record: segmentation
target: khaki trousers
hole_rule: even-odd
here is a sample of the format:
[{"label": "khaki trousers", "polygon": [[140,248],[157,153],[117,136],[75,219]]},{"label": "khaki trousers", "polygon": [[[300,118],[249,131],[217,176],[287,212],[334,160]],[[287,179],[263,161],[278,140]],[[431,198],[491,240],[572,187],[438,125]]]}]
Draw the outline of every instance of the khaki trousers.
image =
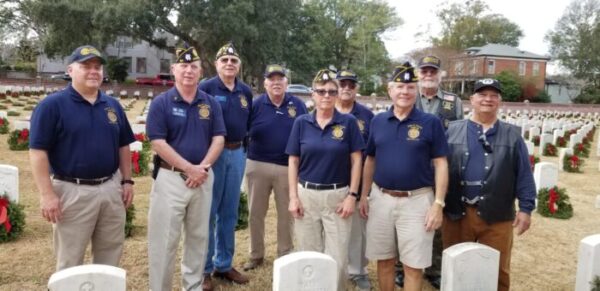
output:
[{"label": "khaki trousers", "polygon": [[442,237],[444,249],[456,244],[464,242],[477,242],[493,248],[500,252],[500,261],[498,291],[508,291],[510,288],[510,266],[511,252],[513,241],[513,232],[512,221],[501,222],[492,224],[488,224],[479,217],[476,207],[466,207],[466,215],[461,219],[456,221],[452,221],[445,215],[442,227]]},{"label": "khaki trousers", "polygon": [[347,197],[348,187],[334,190],[314,190],[306,189],[298,184],[298,195],[304,209],[304,216],[299,219],[295,219],[295,235],[298,245],[298,250],[303,251],[316,251],[329,255],[337,262],[338,272],[338,290],[346,290],[348,253],[348,247],[352,222],[352,216],[345,219],[341,218],[335,211],[339,204]]},{"label": "khaki trousers", "polygon": [[63,217],[59,222],[53,225],[54,250],[57,258],[56,271],[83,264],[86,247],[91,239],[93,263],[118,266],[123,249],[124,237],[125,209],[122,199],[121,176],[118,172],[108,181],[99,185],[78,185],[73,183],[52,179],[53,190],[59,197],[62,209]]},{"label": "khaki trousers", "polygon": [[251,242],[250,243],[250,259],[257,259],[264,258],[265,254],[264,238],[265,234],[265,219],[269,205],[269,198],[272,191],[274,192],[274,197],[277,213],[277,256],[281,257],[291,252],[293,248],[293,240],[292,236],[293,226],[293,220],[288,210],[289,202],[289,188],[287,175],[288,167],[280,165],[252,160],[248,159],[246,165],[246,179],[249,198],[249,222]]},{"label": "khaki trousers", "polygon": [[369,262],[365,255],[366,249],[366,224],[367,220],[361,217],[357,206],[352,216],[351,237],[352,238],[349,242],[348,261],[348,272],[350,276],[357,275],[368,275],[367,267]]},{"label": "khaki trousers", "polygon": [[212,188],[214,176],[211,170],[206,181],[200,187],[192,189],[186,186],[184,180],[180,177],[180,173],[164,169],[160,169],[151,191],[150,198],[150,206],[148,216],[148,245],[149,267],[149,283],[151,291],[165,291],[172,290],[172,280],[174,272],[174,264],[182,228],[184,233],[181,268],[182,290],[201,290],[202,280],[208,245],[209,219],[212,197]]}]

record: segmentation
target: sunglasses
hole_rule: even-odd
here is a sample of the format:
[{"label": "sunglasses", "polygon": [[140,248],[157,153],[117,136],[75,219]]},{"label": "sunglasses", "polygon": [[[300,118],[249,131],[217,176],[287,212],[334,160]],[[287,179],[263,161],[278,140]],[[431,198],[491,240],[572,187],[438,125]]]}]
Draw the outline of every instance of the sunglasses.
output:
[{"label": "sunglasses", "polygon": [[314,89],[314,92],[318,95],[322,97],[327,95],[332,96],[337,96],[338,94],[338,90],[332,90],[318,89]]},{"label": "sunglasses", "polygon": [[355,89],[356,87],[356,83],[355,83],[351,81],[347,80],[348,81],[341,81],[340,83],[340,87],[343,88],[348,87],[350,89]]},{"label": "sunglasses", "polygon": [[479,136],[478,141],[481,142],[485,152],[489,154],[492,153],[493,153],[493,149],[490,143],[488,142],[485,134],[483,134]]},{"label": "sunglasses", "polygon": [[224,58],[220,58],[219,61],[224,64],[227,64],[229,62],[233,64],[234,64],[234,65],[239,63],[239,59],[235,58],[230,58],[222,57]]}]

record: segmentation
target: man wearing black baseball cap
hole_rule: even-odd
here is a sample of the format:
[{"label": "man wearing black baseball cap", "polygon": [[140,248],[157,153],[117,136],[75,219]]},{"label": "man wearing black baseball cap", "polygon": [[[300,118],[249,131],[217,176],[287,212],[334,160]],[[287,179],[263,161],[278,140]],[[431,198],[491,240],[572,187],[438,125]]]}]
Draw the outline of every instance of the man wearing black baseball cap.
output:
[{"label": "man wearing black baseball cap", "polygon": [[102,83],[104,58],[99,50],[88,44],[75,49],[69,58],[67,70],[72,79],[65,89],[48,96],[36,106],[31,119],[30,158],[34,180],[39,190],[42,217],[53,224],[57,271],[82,264],[87,246],[91,241],[92,263],[118,266],[123,250],[126,209],[131,205],[133,197],[133,182],[131,178],[131,160],[129,144],[135,140],[127,118],[119,102],[99,90]]},{"label": "man wearing black baseball cap", "polygon": [[[510,261],[513,238],[513,227],[519,236],[529,229],[531,218],[530,214],[535,207],[535,185],[530,167],[528,152],[519,128],[499,120],[497,114],[501,101],[502,86],[496,79],[482,79],[475,82],[475,93],[469,98],[473,109],[471,119],[452,122],[447,131],[450,151],[448,157],[450,172],[449,185],[445,202],[442,236],[444,248],[463,242],[479,242],[500,251],[500,262],[498,290],[505,291],[510,289]],[[518,200],[518,211],[516,215],[515,200]]]}]

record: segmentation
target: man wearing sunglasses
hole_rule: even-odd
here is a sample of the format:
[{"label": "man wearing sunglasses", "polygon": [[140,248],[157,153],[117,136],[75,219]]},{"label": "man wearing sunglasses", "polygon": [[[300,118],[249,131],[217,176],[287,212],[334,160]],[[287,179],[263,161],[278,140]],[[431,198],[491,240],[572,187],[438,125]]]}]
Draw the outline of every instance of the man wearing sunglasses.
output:
[{"label": "man wearing sunglasses", "polygon": [[[356,101],[357,92],[359,91],[359,86],[357,76],[352,70],[344,69],[338,72],[336,78],[339,82],[339,98],[336,100],[335,109],[341,113],[352,114],[357,120],[360,132],[366,144],[369,134],[370,122],[374,115],[372,111]],[[366,268],[368,264],[368,260],[365,256],[366,244],[366,220],[359,215],[359,211],[355,211],[353,215],[351,233],[351,238],[348,248],[348,273],[350,278],[360,290],[371,290],[371,284],[368,277],[368,272]]]},{"label": "man wearing sunglasses", "polygon": [[[443,221],[442,234],[444,248],[463,242],[477,242],[490,246],[500,252],[500,264],[498,290],[504,291],[510,288],[509,270],[514,227],[517,235],[523,234],[530,226],[530,213],[534,210],[536,193],[534,180],[530,167],[527,148],[520,134],[520,128],[498,120],[497,114],[501,101],[502,90],[499,81],[492,79],[483,79],[475,82],[475,93],[470,97],[473,113],[470,119],[450,123],[447,133],[450,150],[449,159],[450,179],[444,212],[445,216]],[[515,202],[517,198],[519,207],[516,216]]]},{"label": "man wearing sunglasses", "polygon": [[235,248],[235,227],[237,223],[241,184],[245,168],[246,156],[243,144],[248,132],[253,95],[250,87],[237,78],[241,64],[240,56],[232,43],[228,43],[219,49],[216,55],[215,67],[218,75],[200,84],[199,89],[213,96],[219,103],[222,110],[227,133],[223,151],[212,167],[214,174],[213,196],[210,219],[209,246],[207,260],[204,272],[205,278],[203,285],[203,290],[213,290],[210,274],[214,271],[213,275],[239,284],[246,284],[250,280],[231,266]]}]

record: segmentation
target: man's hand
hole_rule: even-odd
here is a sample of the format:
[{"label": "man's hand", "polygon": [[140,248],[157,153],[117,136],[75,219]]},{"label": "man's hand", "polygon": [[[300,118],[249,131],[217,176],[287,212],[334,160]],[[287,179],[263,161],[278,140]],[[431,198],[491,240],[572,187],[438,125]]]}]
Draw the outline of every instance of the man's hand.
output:
[{"label": "man's hand", "polygon": [[122,185],[122,200],[125,207],[125,208],[129,208],[131,205],[133,201],[134,192],[133,189],[133,185],[129,184],[130,183],[126,183]]},{"label": "man's hand", "polygon": [[430,207],[426,215],[426,223],[425,225],[426,231],[433,231],[437,229],[442,225],[443,215],[443,210],[442,208],[439,204],[435,203],[430,206]]},{"label": "man's hand", "polygon": [[529,229],[531,222],[531,217],[529,214],[522,212],[518,212],[516,217],[513,223],[513,228],[514,226],[517,230],[517,235],[521,235]]},{"label": "man's hand", "polygon": [[368,219],[369,208],[368,197],[366,196],[362,196],[359,202],[359,212],[362,218],[367,219]]},{"label": "man's hand", "polygon": [[48,221],[52,223],[58,223],[62,218],[62,213],[61,209],[60,200],[58,196],[53,191],[49,193],[42,194],[40,200],[40,205],[42,213],[42,217],[44,217]]},{"label": "man's hand", "polygon": [[304,210],[301,202],[299,198],[292,198],[294,199],[290,199],[289,207],[288,209],[291,214],[294,218],[299,219],[303,217],[304,215]]},{"label": "man's hand", "polygon": [[207,180],[208,176],[208,172],[210,168],[210,164],[193,165],[186,169],[185,176],[186,174],[187,178],[185,182],[187,187],[191,188],[195,188],[203,184]]},{"label": "man's hand", "polygon": [[346,218],[350,216],[351,216],[354,211],[356,202],[356,198],[350,195],[347,195],[344,200],[337,205],[336,212],[340,217],[345,219]]}]

